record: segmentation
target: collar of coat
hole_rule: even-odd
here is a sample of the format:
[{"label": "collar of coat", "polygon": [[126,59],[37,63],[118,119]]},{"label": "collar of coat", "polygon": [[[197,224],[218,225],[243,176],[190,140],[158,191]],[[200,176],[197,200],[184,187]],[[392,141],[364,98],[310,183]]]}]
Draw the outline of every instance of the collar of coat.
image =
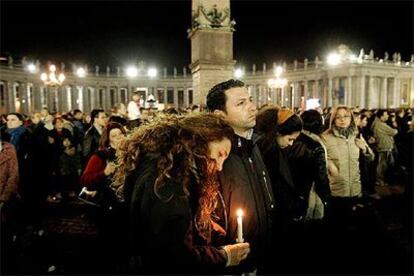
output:
[{"label": "collar of coat", "polygon": [[254,147],[261,136],[253,132],[253,129],[250,135],[250,139],[247,139],[236,134],[234,136],[232,140],[232,151],[239,152],[245,152],[243,151],[250,153],[252,152]]}]

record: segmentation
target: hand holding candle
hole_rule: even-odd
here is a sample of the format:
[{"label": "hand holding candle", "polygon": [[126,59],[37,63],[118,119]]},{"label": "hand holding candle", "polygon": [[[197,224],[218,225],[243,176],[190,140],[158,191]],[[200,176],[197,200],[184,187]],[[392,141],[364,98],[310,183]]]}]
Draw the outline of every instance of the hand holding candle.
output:
[{"label": "hand holding candle", "polygon": [[237,217],[237,237],[236,242],[239,243],[243,243],[244,241],[243,236],[242,219],[243,215],[243,211],[242,209],[238,209],[236,213]]}]

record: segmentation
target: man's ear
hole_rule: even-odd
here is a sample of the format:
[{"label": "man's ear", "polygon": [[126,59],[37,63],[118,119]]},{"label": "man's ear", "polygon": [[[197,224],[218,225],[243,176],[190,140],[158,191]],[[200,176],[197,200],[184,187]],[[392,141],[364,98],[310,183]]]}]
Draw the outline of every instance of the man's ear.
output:
[{"label": "man's ear", "polygon": [[221,110],[215,109],[217,110],[214,110],[213,114],[217,115],[218,116],[222,119],[224,119],[225,115],[225,112]]}]

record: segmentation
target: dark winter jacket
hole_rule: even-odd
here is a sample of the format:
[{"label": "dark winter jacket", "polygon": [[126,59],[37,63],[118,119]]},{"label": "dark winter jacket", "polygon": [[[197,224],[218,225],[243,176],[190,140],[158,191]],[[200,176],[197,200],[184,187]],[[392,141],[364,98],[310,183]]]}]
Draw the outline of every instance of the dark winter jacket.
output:
[{"label": "dark winter jacket", "polygon": [[317,141],[316,135],[308,136],[307,134],[301,133],[292,146],[286,149],[293,182],[296,190],[301,198],[305,200],[306,203],[301,211],[302,215],[305,215],[308,204],[309,195],[313,184],[315,185],[315,191],[324,203],[327,201],[330,195],[329,178],[328,180],[326,154],[321,141]]},{"label": "dark winter jacket", "polygon": [[240,208],[244,211],[243,228],[244,241],[250,243],[251,251],[246,260],[242,261],[240,266],[241,272],[250,272],[256,268],[262,269],[272,240],[272,219],[275,207],[275,202],[270,179],[257,144],[258,136],[253,134],[252,139],[248,140],[236,135],[234,137],[232,143],[232,148],[230,154],[224,163],[223,169],[220,173],[220,181],[223,193],[224,200],[226,207],[225,211],[228,218],[227,243],[235,243],[237,235],[237,222],[236,211]]},{"label": "dark winter jacket", "polygon": [[172,196],[170,200],[161,199],[154,193],[154,184],[158,174],[156,167],[157,155],[143,157],[138,168],[133,175],[133,179],[128,178],[127,185],[133,185],[133,189],[125,188],[126,193],[130,191],[131,195],[126,194],[125,198],[130,200],[130,214],[133,261],[134,269],[146,273],[156,274],[187,273],[197,274],[206,273],[218,273],[223,270],[227,259],[224,251],[216,245],[214,232],[211,240],[202,239],[194,225],[194,213],[197,211],[192,208],[197,205],[197,198],[193,194],[185,195],[182,185],[176,180],[166,183],[161,190],[161,194],[166,197]]},{"label": "dark winter jacket", "polygon": [[300,210],[304,209],[305,202],[296,190],[293,182],[286,154],[278,145],[275,138],[273,143],[269,145],[265,144],[264,140],[260,140],[258,144],[262,153],[264,162],[267,168],[275,196],[276,204],[275,219],[274,217],[275,230],[279,234],[285,234],[288,230],[289,225],[295,220],[299,220],[301,214]]},{"label": "dark winter jacket", "polygon": [[83,140],[83,148],[82,146],[83,153],[83,157],[85,164],[89,159],[91,155],[95,153],[95,151],[97,151],[99,147],[99,142],[101,135],[96,128],[92,125],[86,132],[84,137]]}]

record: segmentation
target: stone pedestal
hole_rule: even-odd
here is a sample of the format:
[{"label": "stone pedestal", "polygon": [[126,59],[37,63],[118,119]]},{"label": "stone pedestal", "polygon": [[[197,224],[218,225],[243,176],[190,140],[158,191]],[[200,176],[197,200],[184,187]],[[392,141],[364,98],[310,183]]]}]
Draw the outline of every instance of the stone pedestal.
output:
[{"label": "stone pedestal", "polygon": [[216,84],[220,82],[225,81],[233,77],[233,73],[235,61],[233,59],[233,28],[234,22],[230,21],[230,0],[193,0],[192,11],[192,27],[188,36],[191,41],[191,65],[190,65],[193,81],[194,96],[193,104],[205,104],[208,91]]}]

